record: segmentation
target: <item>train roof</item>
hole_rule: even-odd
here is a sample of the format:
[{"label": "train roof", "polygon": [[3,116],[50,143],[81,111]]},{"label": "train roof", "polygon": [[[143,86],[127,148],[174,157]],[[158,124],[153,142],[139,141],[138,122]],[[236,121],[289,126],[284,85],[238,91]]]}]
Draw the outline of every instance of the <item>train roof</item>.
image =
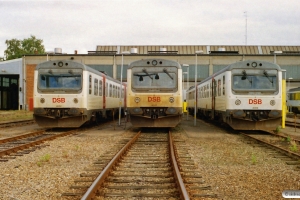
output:
[{"label": "train roof", "polygon": [[52,67],[53,68],[59,69],[62,68],[73,68],[71,69],[78,68],[83,69],[83,70],[91,72],[96,74],[105,76],[107,79],[120,83],[120,81],[116,80],[102,72],[96,70],[86,65],[75,61],[65,60],[50,60],[52,61],[47,61],[39,64],[36,66],[36,70],[45,68],[47,69]]},{"label": "train roof", "polygon": [[244,69],[249,69],[249,65],[250,66],[256,69],[275,69],[281,71],[281,69],[279,65],[269,62],[265,61],[253,60],[248,60],[244,61],[240,61],[229,65],[223,69],[219,71],[208,77],[202,81],[201,82],[205,81],[210,78],[220,74],[226,71],[230,71],[234,69],[241,69],[246,68]]},{"label": "train roof", "polygon": [[163,65],[163,66],[167,65],[177,67],[179,69],[181,69],[181,65],[177,61],[171,60],[162,59],[158,58],[154,58],[150,59],[143,59],[135,61],[130,63],[128,69],[129,69],[135,66],[154,66],[158,67]]}]

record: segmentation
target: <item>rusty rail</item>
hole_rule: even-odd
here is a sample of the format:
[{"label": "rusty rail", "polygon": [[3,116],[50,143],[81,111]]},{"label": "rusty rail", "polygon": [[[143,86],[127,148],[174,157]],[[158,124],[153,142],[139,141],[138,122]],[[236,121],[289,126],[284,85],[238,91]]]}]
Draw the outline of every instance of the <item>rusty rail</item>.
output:
[{"label": "rusty rail", "polygon": [[81,199],[84,200],[89,200],[95,197],[96,193],[98,189],[102,184],[109,174],[109,173],[114,166],[119,160],[121,157],[126,151],[137,139],[140,136],[141,132],[140,130],[126,145],[122,148],[108,164],[100,174],[95,180],[84,195]]},{"label": "rusty rail", "polygon": [[174,151],[174,145],[173,140],[171,136],[171,134],[169,131],[169,145],[171,156],[172,167],[174,172],[176,181],[180,189],[181,198],[187,200],[191,199],[190,198],[185,186],[179,170],[177,163],[176,157]]}]

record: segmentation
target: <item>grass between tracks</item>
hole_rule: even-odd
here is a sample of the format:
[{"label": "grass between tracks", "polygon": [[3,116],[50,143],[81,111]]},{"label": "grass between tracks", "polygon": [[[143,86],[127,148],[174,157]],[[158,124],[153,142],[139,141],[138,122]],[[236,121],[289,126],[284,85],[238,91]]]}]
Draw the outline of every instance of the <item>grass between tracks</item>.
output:
[{"label": "grass between tracks", "polygon": [[18,110],[9,110],[7,111],[0,111],[0,122],[11,121],[20,120],[33,119],[33,113],[32,111]]}]

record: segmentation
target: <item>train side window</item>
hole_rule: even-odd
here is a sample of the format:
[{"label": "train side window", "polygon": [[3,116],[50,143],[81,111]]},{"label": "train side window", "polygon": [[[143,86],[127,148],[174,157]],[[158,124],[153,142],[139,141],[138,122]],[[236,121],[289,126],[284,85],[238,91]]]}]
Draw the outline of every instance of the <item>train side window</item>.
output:
[{"label": "train side window", "polygon": [[105,96],[108,97],[108,83],[106,83],[105,88]]},{"label": "train side window", "polygon": [[102,96],[102,80],[100,80],[99,83],[99,96]]},{"label": "train side window", "polygon": [[112,86],[113,85],[109,84],[109,97],[112,97]]},{"label": "train side window", "polygon": [[98,79],[95,78],[94,81],[94,95],[97,96],[98,96]]},{"label": "train side window", "polygon": [[209,93],[209,97],[212,97],[212,83],[210,83]]},{"label": "train side window", "polygon": [[124,98],[124,88],[122,88],[122,91],[121,98]]},{"label": "train side window", "polygon": [[218,79],[218,96],[221,96],[221,88],[222,90],[221,85],[221,81],[222,80]]},{"label": "train side window", "polygon": [[225,74],[223,77],[223,94],[225,97]]},{"label": "train side window", "polygon": [[89,94],[92,94],[92,77],[93,76],[89,75]]}]

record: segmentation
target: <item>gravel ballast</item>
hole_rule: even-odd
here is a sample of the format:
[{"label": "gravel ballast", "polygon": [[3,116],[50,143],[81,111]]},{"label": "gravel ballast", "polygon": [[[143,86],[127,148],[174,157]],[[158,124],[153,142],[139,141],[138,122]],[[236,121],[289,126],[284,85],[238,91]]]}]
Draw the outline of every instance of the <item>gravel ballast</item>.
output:
[{"label": "gravel ballast", "polygon": [[[286,165],[284,161],[279,158],[275,158],[271,157],[265,148],[252,146],[244,142],[241,136],[234,135],[225,133],[223,130],[198,121],[197,127],[194,127],[192,119],[188,121],[184,120],[174,131],[181,132],[186,141],[186,143],[190,148],[189,152],[199,169],[206,183],[212,187],[212,191],[217,194],[219,199],[282,199],[282,194],[283,190],[299,190],[300,186],[299,171],[295,171],[295,166]],[[119,127],[115,128],[109,127],[90,131],[81,132],[77,135],[69,136],[61,138],[45,143],[47,146],[23,156],[18,157],[7,162],[0,162],[0,188],[1,200],[9,200],[18,199],[23,200],[42,199],[67,199],[60,195],[68,191],[74,180],[94,161],[102,155],[121,139],[124,134],[126,134],[126,130]]]}]

